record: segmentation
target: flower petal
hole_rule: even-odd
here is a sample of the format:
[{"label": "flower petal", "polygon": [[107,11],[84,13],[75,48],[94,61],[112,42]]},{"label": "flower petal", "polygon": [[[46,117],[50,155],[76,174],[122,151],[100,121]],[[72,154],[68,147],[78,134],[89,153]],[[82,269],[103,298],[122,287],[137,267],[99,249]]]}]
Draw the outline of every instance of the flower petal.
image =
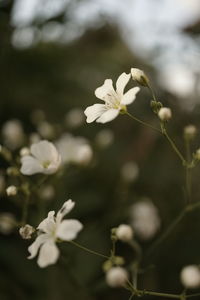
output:
[{"label": "flower petal", "polygon": [[59,250],[55,243],[51,241],[50,242],[49,241],[45,243],[41,246],[41,247],[37,262],[40,267],[43,268],[48,266],[49,265],[56,263],[57,259],[58,261],[59,254]]},{"label": "flower petal", "polygon": [[47,233],[51,234],[55,229],[56,223],[55,225],[55,221],[54,214],[55,216],[55,211],[51,211],[48,213],[48,217],[43,220],[39,225],[37,228],[38,229],[46,233]]},{"label": "flower petal", "polygon": [[72,219],[67,219],[69,220],[64,220],[59,226],[57,230],[57,237],[65,241],[69,241],[75,239],[80,230],[82,230],[83,226],[78,220]]},{"label": "flower petal", "polygon": [[98,123],[104,123],[109,122],[116,118],[118,116],[119,112],[119,110],[117,109],[109,109],[101,115],[96,121]]},{"label": "flower petal", "polygon": [[43,168],[37,159],[36,159],[31,156],[25,156],[21,158],[22,165],[20,171],[22,174],[27,175],[32,175],[37,173],[41,173],[43,172]]},{"label": "flower petal", "polygon": [[94,104],[94,105],[87,107],[85,111],[84,112],[84,113],[86,116],[87,117],[86,122],[89,123],[93,122],[94,121],[98,118],[105,112],[106,108],[107,107],[103,104]]},{"label": "flower petal", "polygon": [[136,94],[139,92],[140,88],[139,87],[135,87],[131,89],[124,94],[122,98],[121,103],[123,105],[127,105],[132,103],[136,98]]},{"label": "flower petal", "polygon": [[118,95],[122,96],[124,93],[124,89],[130,79],[131,75],[132,74],[126,74],[125,72],[121,74],[118,78],[116,84],[116,91]]},{"label": "flower petal", "polygon": [[29,250],[30,256],[27,258],[30,259],[34,258],[37,254],[41,245],[47,241],[49,237],[47,234],[43,234],[39,235],[33,243],[28,247],[28,252]]},{"label": "flower petal", "polygon": [[113,92],[115,93],[113,86],[113,83],[111,79],[106,79],[104,82],[104,84],[95,90],[95,96],[100,99],[105,101],[105,97],[110,93],[112,94]]},{"label": "flower petal", "polygon": [[54,143],[49,142],[45,140],[39,142],[38,143],[32,144],[31,149],[31,154],[37,158],[38,160],[42,162],[47,161],[54,162],[52,161],[57,161],[59,160],[59,156],[58,152],[56,148],[53,144]]},{"label": "flower petal", "polygon": [[68,200],[64,203],[62,207],[58,212],[56,218],[57,221],[61,221],[65,215],[69,213],[73,208],[75,206],[75,202],[74,202],[70,199]]}]

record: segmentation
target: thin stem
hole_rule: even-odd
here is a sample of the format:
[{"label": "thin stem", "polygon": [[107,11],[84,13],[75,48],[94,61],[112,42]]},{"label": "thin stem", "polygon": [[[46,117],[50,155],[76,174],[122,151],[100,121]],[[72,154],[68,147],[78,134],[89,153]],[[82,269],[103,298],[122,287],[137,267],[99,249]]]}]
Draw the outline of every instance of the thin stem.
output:
[{"label": "thin stem", "polygon": [[68,242],[77,247],[87,252],[98,256],[101,257],[108,259],[110,258],[110,257],[97,252],[90,249],[79,244],[79,243],[72,241],[68,241]]},{"label": "thin stem", "polygon": [[138,289],[139,294],[140,292],[142,296],[145,295],[143,296],[147,295],[152,296],[162,297],[174,299],[181,299],[181,296],[177,294],[162,293],[150,291],[143,290],[145,291],[139,290]]},{"label": "thin stem", "polygon": [[29,199],[29,195],[26,195],[25,198],[23,207],[22,214],[21,224],[22,226],[26,224],[28,213]]},{"label": "thin stem", "polygon": [[194,293],[196,294],[186,295],[186,299],[189,298],[200,296],[200,293]]},{"label": "thin stem", "polygon": [[186,166],[187,166],[187,163],[180,151],[178,149],[173,141],[168,134],[166,128],[164,128],[163,131],[163,135],[166,137],[173,149],[176,153],[182,162],[183,165]]},{"label": "thin stem", "polygon": [[[191,183],[192,179],[191,174],[192,176],[191,172],[191,168],[187,167],[186,168],[186,173],[185,171],[186,175],[185,173],[186,179],[186,186],[187,200],[188,204],[191,200]],[[186,153],[186,154],[187,159],[188,165],[191,159],[191,155],[190,142],[187,138],[185,141]]]},{"label": "thin stem", "polygon": [[161,130],[143,121],[137,118],[128,112],[125,112],[125,115],[126,113],[129,117],[143,125],[148,127],[160,133],[162,133]]}]

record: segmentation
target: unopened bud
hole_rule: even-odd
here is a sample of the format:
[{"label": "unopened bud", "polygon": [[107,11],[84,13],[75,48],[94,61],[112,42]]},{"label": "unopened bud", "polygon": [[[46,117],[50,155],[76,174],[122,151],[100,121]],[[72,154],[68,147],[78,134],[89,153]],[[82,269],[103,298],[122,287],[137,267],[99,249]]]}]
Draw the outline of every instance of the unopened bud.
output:
[{"label": "unopened bud", "polygon": [[8,187],[7,186],[6,192],[8,196],[15,196],[17,193],[17,187],[13,185],[12,185]]},{"label": "unopened bud", "polygon": [[118,239],[124,242],[128,242],[132,240],[133,236],[133,228],[132,230],[131,226],[125,224],[121,224],[116,230],[116,235]]},{"label": "unopened bud", "polygon": [[10,213],[1,213],[0,216],[0,232],[4,234],[10,234],[15,227],[16,225],[16,221],[14,215],[13,215]]},{"label": "unopened bud", "polygon": [[131,73],[133,80],[140,84],[140,85],[145,86],[149,86],[149,80],[145,73],[141,70],[136,68],[131,68]]},{"label": "unopened bud", "polygon": [[172,114],[171,109],[166,107],[163,107],[159,110],[158,114],[158,118],[159,116],[160,120],[165,121],[167,121],[171,119],[172,118]]},{"label": "unopened bud", "polygon": [[190,265],[185,267],[184,267],[181,272],[180,277],[182,284],[187,288],[196,288],[200,287],[200,271],[198,266],[194,265]]},{"label": "unopened bud", "polygon": [[20,151],[20,155],[21,157],[30,155],[30,149],[27,147],[23,147]]},{"label": "unopened bud", "polygon": [[20,234],[23,239],[31,239],[32,234],[36,231],[35,230],[31,225],[27,224],[26,225],[20,228],[19,231]]},{"label": "unopened bud", "polygon": [[197,133],[197,128],[193,125],[189,125],[185,127],[184,130],[184,138],[188,140],[193,140]]},{"label": "unopened bud", "polygon": [[195,155],[194,153],[194,158],[198,160],[200,160],[200,148],[198,150],[197,148]]},{"label": "unopened bud", "polygon": [[8,167],[6,171],[7,175],[10,176],[18,176],[20,174],[18,169],[15,167]]},{"label": "unopened bud", "polygon": [[107,284],[111,287],[121,287],[125,285],[127,283],[128,279],[128,273],[124,268],[120,267],[112,267],[106,274],[106,280]]}]

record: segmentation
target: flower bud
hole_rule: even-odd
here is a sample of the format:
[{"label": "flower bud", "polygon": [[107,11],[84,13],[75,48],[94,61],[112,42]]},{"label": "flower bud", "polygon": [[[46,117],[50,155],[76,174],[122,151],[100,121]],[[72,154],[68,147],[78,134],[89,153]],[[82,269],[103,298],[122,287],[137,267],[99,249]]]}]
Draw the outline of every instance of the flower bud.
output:
[{"label": "flower bud", "polygon": [[15,167],[8,167],[6,171],[7,175],[10,176],[18,176],[20,174],[18,169]]},{"label": "flower bud", "polygon": [[180,277],[182,284],[187,288],[198,288],[200,285],[200,271],[198,266],[194,265],[189,265],[185,267],[184,267],[181,272]]},{"label": "flower bud", "polygon": [[188,140],[193,140],[197,133],[197,128],[193,125],[189,125],[185,127],[184,130],[184,138]]},{"label": "flower bud", "polygon": [[19,229],[19,233],[23,239],[31,239],[32,234],[36,231],[35,230],[31,225],[27,224],[26,225],[22,227]]},{"label": "flower bud", "polygon": [[111,287],[121,287],[125,285],[128,279],[128,273],[124,268],[120,267],[112,267],[106,274],[106,280],[107,284]]},{"label": "flower bud", "polygon": [[121,170],[121,175],[124,181],[128,183],[131,182],[132,182],[137,178],[139,173],[139,169],[136,163],[132,162],[128,162],[124,164]]},{"label": "flower bud", "polygon": [[8,196],[15,196],[17,193],[17,187],[13,185],[12,185],[8,187],[7,186],[6,192]]},{"label": "flower bud", "polygon": [[76,128],[80,127],[83,123],[85,119],[83,111],[81,108],[74,108],[70,110],[66,115],[65,119],[66,125],[71,127],[72,128]]},{"label": "flower bud", "polygon": [[195,159],[200,160],[200,148],[198,149],[197,149],[195,154],[194,155]]},{"label": "flower bud", "polygon": [[141,70],[136,68],[131,68],[131,73],[133,80],[140,84],[140,85],[145,86],[149,86],[149,80],[145,73]]},{"label": "flower bud", "polygon": [[30,155],[30,149],[27,147],[23,147],[22,149],[21,147],[20,154],[21,157]]},{"label": "flower bud", "polygon": [[117,229],[116,227],[116,232],[115,232],[118,239],[124,242],[128,242],[132,240],[133,236],[133,228],[132,230],[131,226],[125,224],[121,224]]},{"label": "flower bud", "polygon": [[163,107],[159,110],[158,114],[158,118],[159,116],[160,120],[165,121],[167,121],[171,119],[172,118],[172,114],[171,109],[166,107]]}]

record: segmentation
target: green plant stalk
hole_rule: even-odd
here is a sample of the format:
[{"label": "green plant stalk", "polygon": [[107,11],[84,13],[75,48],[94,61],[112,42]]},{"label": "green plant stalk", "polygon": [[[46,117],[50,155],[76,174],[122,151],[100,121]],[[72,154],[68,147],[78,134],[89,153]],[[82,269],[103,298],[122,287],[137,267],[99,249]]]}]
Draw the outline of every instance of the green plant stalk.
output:
[{"label": "green plant stalk", "polygon": [[68,241],[69,243],[85,251],[94,255],[108,259],[110,259],[110,257],[105,255],[92,250],[84,246],[83,246],[76,242],[72,241]]}]

